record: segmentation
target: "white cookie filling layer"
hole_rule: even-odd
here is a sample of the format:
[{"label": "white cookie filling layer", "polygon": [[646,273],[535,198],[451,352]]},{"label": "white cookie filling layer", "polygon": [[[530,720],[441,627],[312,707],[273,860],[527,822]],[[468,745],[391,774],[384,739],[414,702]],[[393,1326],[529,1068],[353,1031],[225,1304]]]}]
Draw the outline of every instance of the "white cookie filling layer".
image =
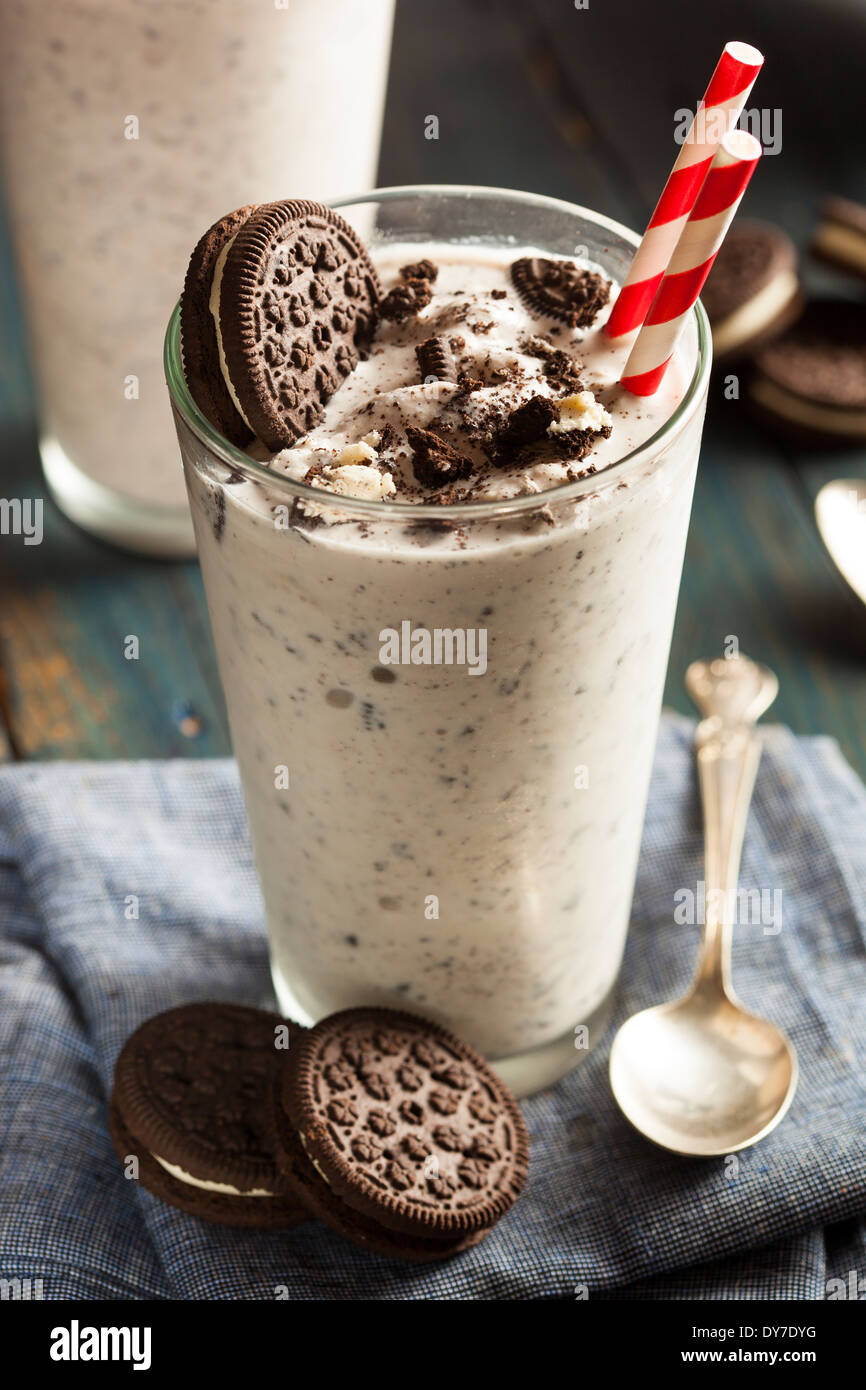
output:
[{"label": "white cookie filling layer", "polygon": [[821,223],[813,242],[815,249],[853,266],[866,275],[866,234],[834,222]]},{"label": "white cookie filling layer", "polygon": [[796,424],[826,433],[847,436],[853,435],[866,438],[866,410],[817,404],[813,401],[804,401],[772,382],[759,378],[751,382],[750,393],[756,402],[776,414]]},{"label": "white cookie filling layer", "polygon": [[738,347],[771,323],[793,300],[798,292],[799,282],[795,272],[791,271],[774,277],[766,286],[739,308],[713,326],[712,332],[714,351],[721,355]]},{"label": "white cookie filling layer", "polygon": [[587,431],[598,433],[613,423],[609,413],[590,391],[586,390],[561,398],[556,404],[560,417],[549,426],[547,434],[556,435]]},{"label": "white cookie filling layer", "polygon": [[298,1136],[303,1149],[313,1166],[322,1178],[325,1183],[330,1187],[330,1182],[319,1163],[312,1156],[309,1151],[303,1131],[298,1131]]},{"label": "white cookie filling layer", "polygon": [[150,1154],[167,1172],[180,1181],[188,1185],[204,1190],[233,1196],[256,1197],[271,1197],[276,1194],[264,1189],[254,1189],[243,1191],[228,1184],[199,1179],[190,1174],[180,1167],[168,1162],[155,1153]]},{"label": "white cookie filling layer", "polygon": [[251,433],[255,433],[241,405],[230,377],[225,356],[220,323],[220,308],[221,286],[226,258],[236,237],[232,237],[220,251],[215,265],[209,301],[209,309],[215,325],[219,359],[220,371],[234,406]]}]

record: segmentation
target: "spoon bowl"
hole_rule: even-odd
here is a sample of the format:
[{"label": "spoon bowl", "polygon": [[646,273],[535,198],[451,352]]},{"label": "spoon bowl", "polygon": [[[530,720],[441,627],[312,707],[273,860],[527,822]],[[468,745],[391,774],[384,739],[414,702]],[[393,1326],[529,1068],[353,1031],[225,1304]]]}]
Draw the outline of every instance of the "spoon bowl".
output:
[{"label": "spoon bowl", "polygon": [[617,1034],[611,1054],[610,1073],[614,1098],[631,1122],[651,1141],[676,1153],[705,1157],[727,1155],[757,1142],[783,1118],[795,1093],[798,1075],[797,1057],[787,1037],[776,1027],[726,998],[695,990],[680,1001],[648,1009],[632,1017]]},{"label": "spoon bowl", "polygon": [[826,548],[837,567],[856,595],[866,604],[866,479],[838,479],[827,483],[820,489],[815,501],[815,515],[818,528]]}]

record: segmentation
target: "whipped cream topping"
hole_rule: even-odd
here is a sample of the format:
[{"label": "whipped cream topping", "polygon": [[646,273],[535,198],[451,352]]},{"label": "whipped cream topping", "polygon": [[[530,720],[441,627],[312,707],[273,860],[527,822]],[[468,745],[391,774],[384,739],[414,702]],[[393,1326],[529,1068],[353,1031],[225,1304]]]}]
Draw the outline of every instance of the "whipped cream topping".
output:
[{"label": "whipped cream topping", "polygon": [[[610,307],[602,309],[590,329],[573,329],[526,306],[511,281],[512,261],[533,253],[524,249],[405,244],[380,250],[374,257],[386,290],[400,283],[400,267],[425,255],[439,268],[430,303],[417,314],[398,322],[381,320],[369,357],[358,365],[326,405],[323,421],[297,444],[271,457],[271,468],[307,484],[344,495],[407,502],[443,501],[446,489],[418,482],[406,429],[429,430],[468,463],[461,478],[447,478],[447,501],[492,500],[537,493],[598,471],[647,439],[675,409],[679,395],[673,379],[653,398],[641,401],[622,392],[617,383],[623,355],[601,332]],[[552,402],[557,415],[539,438],[521,447],[497,448],[497,440],[516,411],[537,396]],[[425,374],[415,350],[433,338],[454,363],[455,382]],[[566,386],[560,373],[564,359],[571,373]],[[304,511],[325,515],[315,504],[304,503]],[[579,262],[592,272],[601,269],[589,262]]]}]

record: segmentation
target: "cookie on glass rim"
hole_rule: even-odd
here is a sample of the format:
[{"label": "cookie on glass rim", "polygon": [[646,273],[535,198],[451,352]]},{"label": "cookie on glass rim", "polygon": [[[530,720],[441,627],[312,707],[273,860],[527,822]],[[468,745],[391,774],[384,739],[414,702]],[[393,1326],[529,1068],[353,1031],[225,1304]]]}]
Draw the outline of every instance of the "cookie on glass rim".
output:
[{"label": "cookie on glass rim", "polygon": [[253,432],[239,410],[233,388],[226,377],[221,343],[212,304],[218,304],[219,288],[226,253],[240,228],[255,209],[255,205],[248,205],[227,214],[207,230],[194,249],[188,266],[181,298],[181,343],[185,376],[192,395],[202,412],[221,434],[241,449],[253,440]]},{"label": "cookie on glass rim", "polygon": [[256,438],[274,452],[289,447],[321,421],[326,403],[370,348],[383,289],[362,240],[346,220],[326,205],[306,200],[290,200],[242,208],[223,217],[206,232],[192,253],[181,302],[181,338],[187,384],[200,409],[224,436],[242,448]]}]

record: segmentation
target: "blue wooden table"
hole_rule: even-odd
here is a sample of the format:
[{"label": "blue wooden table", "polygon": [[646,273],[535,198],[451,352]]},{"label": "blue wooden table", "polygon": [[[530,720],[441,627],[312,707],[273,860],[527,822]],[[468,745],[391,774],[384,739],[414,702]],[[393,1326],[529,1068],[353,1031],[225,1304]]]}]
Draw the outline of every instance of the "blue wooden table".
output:
[{"label": "blue wooden table", "polygon": [[[563,0],[502,4],[444,0],[433,6],[399,3],[380,183],[459,182],[523,187],[587,204],[631,225],[643,225],[672,158],[673,111],[692,102],[727,37],[749,38],[769,54],[759,100],[785,117],[782,153],[765,158],[746,200],[746,213],[780,220],[803,245],[823,193],[837,192],[866,201],[866,171],[844,129],[857,119],[866,28],[827,30],[827,11],[795,0],[784,11],[736,2],[695,29],[694,5],[678,0],[645,8],[614,0],[579,11]],[[44,543],[26,548],[18,537],[0,537],[0,756],[23,759],[211,756],[228,751],[227,731],[198,568],[132,558],[87,538],[46,502]],[[716,383],[711,398],[667,687],[667,703],[688,711],[681,678],[690,659],[717,653],[732,634],[745,652],[772,665],[781,680],[775,715],[802,733],[831,733],[861,773],[866,775],[866,616],[824,553],[812,518],[812,500],[824,480],[866,474],[865,454],[801,455],[756,429],[740,402],[727,400]],[[44,496],[35,443],[35,415],[7,239],[0,242],[0,497]],[[810,287],[857,292],[810,267]],[[124,660],[124,638],[134,632],[140,639],[140,660]],[[439,116],[439,140],[425,140],[425,116]],[[804,81],[803,47],[810,51],[809,81]],[[857,19],[841,4],[847,25]],[[667,46],[677,58],[662,62]]]}]

